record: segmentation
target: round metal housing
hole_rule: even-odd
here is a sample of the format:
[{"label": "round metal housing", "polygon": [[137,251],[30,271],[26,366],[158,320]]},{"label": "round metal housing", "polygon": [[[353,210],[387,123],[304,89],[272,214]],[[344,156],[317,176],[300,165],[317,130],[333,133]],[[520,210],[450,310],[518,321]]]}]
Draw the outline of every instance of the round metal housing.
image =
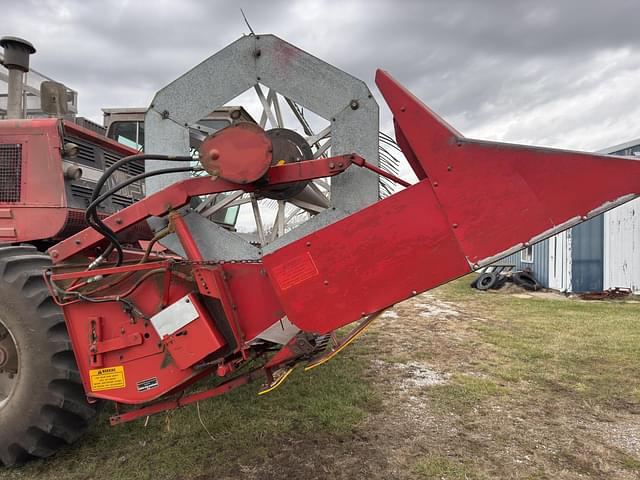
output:
[{"label": "round metal housing", "polygon": [[205,170],[212,176],[218,177],[233,183],[242,184],[252,183],[264,176],[271,163],[272,157],[272,141],[258,125],[246,122],[240,122],[212,134],[205,139],[199,148],[200,162]]},{"label": "round metal housing", "polygon": [[21,38],[10,36],[5,36],[0,39],[0,45],[4,50],[3,54],[4,58],[3,62],[6,68],[11,69],[16,69],[25,72],[29,71],[29,59],[30,55],[36,52],[35,47],[29,42]]}]

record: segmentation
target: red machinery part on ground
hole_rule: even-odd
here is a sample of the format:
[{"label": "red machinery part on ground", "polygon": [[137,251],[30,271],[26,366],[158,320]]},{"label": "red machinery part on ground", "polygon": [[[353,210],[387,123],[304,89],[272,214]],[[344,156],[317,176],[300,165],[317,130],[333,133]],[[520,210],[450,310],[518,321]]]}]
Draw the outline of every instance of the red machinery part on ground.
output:
[{"label": "red machinery part on ground", "polygon": [[[254,191],[254,184],[205,177],[182,181],[142,200],[105,220],[116,233],[153,215],[168,215],[188,258],[152,258],[148,263],[133,262],[117,268],[86,269],[64,266],[66,261],[90,263],[105,240],[99,233],[88,229],[49,249],[57,268],[48,280],[56,285],[53,291],[61,302],[60,285],[68,291],[96,277],[98,285],[115,277],[116,281],[101,292],[108,298],[101,303],[74,296],[63,308],[88,396],[141,404],[177,391],[214,372],[232,379],[208,391],[172,399],[113,417],[112,424],[221,394],[264,373],[270,385],[278,384],[272,372],[310,358],[298,335],[266,361],[274,347],[254,342],[261,331],[285,318],[303,333],[317,337],[369,316],[409,297],[449,281],[638,196],[640,192],[640,162],[628,159],[467,139],[447,125],[386,73],[378,70],[376,81],[393,113],[397,140],[420,182],[264,256],[261,262],[213,263],[202,257],[190,232],[175,210],[186,204],[191,196],[234,190]],[[349,155],[269,167],[260,183],[273,185],[339,174],[353,164],[371,168],[362,158]],[[192,358],[211,355],[212,361],[198,364],[182,358],[176,361],[169,345],[180,331],[188,331],[180,341]],[[163,336],[158,333],[158,313],[173,307],[178,321]],[[234,369],[259,356],[266,362],[244,376],[232,377]],[[183,319],[176,303],[187,298],[199,304]],[[216,139],[216,151],[225,146],[223,132]],[[229,149],[229,158],[241,151]],[[220,156],[215,162],[234,160]],[[261,148],[261,165],[267,165]],[[106,379],[91,380],[102,373]]]}]

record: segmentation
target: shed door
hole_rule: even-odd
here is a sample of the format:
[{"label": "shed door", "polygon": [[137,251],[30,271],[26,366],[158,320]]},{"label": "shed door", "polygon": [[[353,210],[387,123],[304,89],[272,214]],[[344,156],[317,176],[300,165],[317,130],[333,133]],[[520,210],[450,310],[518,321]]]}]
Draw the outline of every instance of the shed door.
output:
[{"label": "shed door", "polygon": [[571,291],[571,230],[567,230],[552,237],[548,240],[549,244],[549,278],[548,287],[563,292]]},{"label": "shed door", "polygon": [[603,246],[604,232],[604,225],[603,216],[600,215],[573,228],[571,253],[572,259],[572,290],[576,292],[603,291],[603,262],[604,250]]}]

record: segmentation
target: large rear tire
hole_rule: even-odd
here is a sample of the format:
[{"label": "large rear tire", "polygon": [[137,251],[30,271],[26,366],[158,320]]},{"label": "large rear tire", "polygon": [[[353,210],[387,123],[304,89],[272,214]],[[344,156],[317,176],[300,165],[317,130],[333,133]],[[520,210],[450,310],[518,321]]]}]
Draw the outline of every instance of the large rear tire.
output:
[{"label": "large rear tire", "polygon": [[86,400],[61,310],[51,298],[42,277],[43,270],[50,265],[49,257],[30,246],[0,247],[0,338],[0,359],[2,363],[0,378],[0,463],[8,466],[23,462],[33,457],[49,457],[61,447],[73,442],[83,434],[97,411]]}]

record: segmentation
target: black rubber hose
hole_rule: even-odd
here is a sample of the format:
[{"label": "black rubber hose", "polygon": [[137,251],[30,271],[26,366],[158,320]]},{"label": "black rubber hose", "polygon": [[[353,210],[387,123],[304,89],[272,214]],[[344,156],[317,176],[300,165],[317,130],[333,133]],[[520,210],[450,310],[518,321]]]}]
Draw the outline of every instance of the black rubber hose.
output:
[{"label": "black rubber hose", "polygon": [[[108,177],[116,170],[109,171],[119,163],[117,162],[106,171],[96,185],[92,197],[92,201],[85,211],[85,218],[87,222],[92,228],[100,233],[110,241],[110,246],[105,253],[110,254],[114,248],[117,253],[117,257],[116,266],[121,265],[123,258],[123,249],[116,235],[99,217],[97,213],[97,208],[100,203],[119,190],[137,181],[153,176],[171,173],[194,171],[197,167],[192,166],[161,169],[143,173],[132,177],[121,183],[116,185],[108,191],[102,194],[97,194],[101,189]],[[162,156],[154,156],[153,159],[158,160],[164,160],[172,158],[177,161],[193,161],[192,157],[175,157],[159,158]],[[124,164],[123,160],[130,159],[129,161],[151,156],[135,155],[130,157],[126,157],[120,160],[120,165]]]},{"label": "black rubber hose", "polygon": [[111,233],[115,238],[115,233],[107,226],[102,222],[97,213],[97,208],[99,204],[119,190],[135,182],[152,176],[171,173],[194,171],[198,167],[179,167],[156,170],[149,172],[145,172],[129,178],[125,181],[118,184],[92,201],[87,208],[85,212],[85,219],[90,226],[104,235],[111,239]]},{"label": "black rubber hose", "polygon": [[[138,154],[124,157],[117,161],[103,173],[93,190],[91,198],[91,203],[98,197],[102,188],[110,176],[119,168],[123,165],[134,161],[143,160],[187,161],[193,161],[193,158],[189,156],[175,156],[148,154]],[[106,257],[115,247],[118,253],[119,265],[122,261],[123,253],[120,243],[114,233],[102,223],[96,214],[94,215],[95,221],[91,218],[91,215],[87,208],[85,215],[85,219],[90,226],[110,240],[110,245],[105,256]],[[103,228],[99,227],[101,223]]]},{"label": "black rubber hose", "polygon": [[173,161],[182,162],[186,161],[190,162],[195,160],[190,156],[174,156],[166,155],[144,154],[137,154],[121,158],[109,167],[102,175],[94,188],[91,199],[92,203],[98,196],[102,188],[110,176],[124,164],[140,160],[150,160]]},{"label": "black rubber hose", "polygon": [[110,246],[113,248],[108,248],[105,257],[115,248],[117,255],[116,267],[122,264],[123,256],[123,250],[115,232],[106,225],[99,217],[97,213],[97,208],[100,203],[113,194],[123,188],[142,179],[158,175],[173,173],[194,171],[198,167],[177,167],[173,168],[161,169],[143,173],[130,178],[116,185],[112,188],[95,199],[89,206],[86,211],[86,216],[90,225],[97,231],[102,234],[110,240]]}]

